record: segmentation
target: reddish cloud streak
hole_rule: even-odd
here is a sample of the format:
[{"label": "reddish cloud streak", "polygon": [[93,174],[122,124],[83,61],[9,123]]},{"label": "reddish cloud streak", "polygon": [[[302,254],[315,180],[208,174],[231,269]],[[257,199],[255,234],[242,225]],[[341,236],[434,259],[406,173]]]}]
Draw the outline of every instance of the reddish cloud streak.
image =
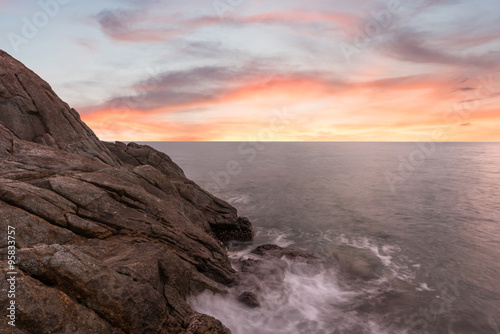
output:
[{"label": "reddish cloud streak", "polygon": [[[438,79],[427,75],[353,83],[336,82],[300,75],[298,76],[276,76],[270,80],[266,77],[254,78],[236,89],[229,90],[213,99],[190,103],[183,103],[147,110],[112,110],[102,107],[83,117],[88,124],[109,138],[124,140],[227,140],[245,137],[262,129],[267,122],[258,115],[274,106],[310,106],[311,110],[301,110],[303,120],[309,112],[313,118],[309,124],[291,126],[283,137],[278,136],[277,140],[296,140],[300,138],[311,140],[325,140],[325,136],[314,137],[320,132],[326,133],[327,127],[331,129],[330,140],[405,140],[400,134],[407,132],[407,137],[416,140],[427,140],[435,128],[445,128],[453,139],[459,135],[460,124],[472,122],[486,128],[485,133],[493,133],[488,130],[491,124],[498,124],[498,111],[481,106],[462,114],[458,111],[450,113],[456,103],[469,94],[469,90],[452,90],[449,78]],[[190,110],[199,110],[200,116],[195,118],[200,122],[176,120],[178,116]],[[226,114],[225,119],[213,117],[220,110],[233,110],[233,114]],[[482,140],[499,140],[498,135]],[[326,128],[315,128],[315,122]],[[203,115],[208,115],[205,121]]]}]

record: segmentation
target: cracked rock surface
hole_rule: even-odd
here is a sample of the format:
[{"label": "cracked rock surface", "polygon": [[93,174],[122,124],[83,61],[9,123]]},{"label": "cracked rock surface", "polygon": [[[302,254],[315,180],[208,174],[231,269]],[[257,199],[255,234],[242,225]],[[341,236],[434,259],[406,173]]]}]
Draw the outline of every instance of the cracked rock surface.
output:
[{"label": "cracked rock surface", "polygon": [[4,318],[0,323],[0,333],[90,333],[229,333],[228,329],[214,318],[194,312],[186,301],[186,297],[207,289],[223,294],[236,277],[222,242],[233,239],[248,240],[254,236],[251,224],[246,218],[238,217],[236,209],[224,201],[214,197],[186,178],[183,172],[167,155],[147,146],[119,143],[102,143],[80,119],[76,111],[60,100],[47,83],[5,52],[0,51],[0,220],[2,233],[0,239],[0,307],[5,310],[7,303],[7,225],[15,226],[17,254],[16,327],[8,326]]}]

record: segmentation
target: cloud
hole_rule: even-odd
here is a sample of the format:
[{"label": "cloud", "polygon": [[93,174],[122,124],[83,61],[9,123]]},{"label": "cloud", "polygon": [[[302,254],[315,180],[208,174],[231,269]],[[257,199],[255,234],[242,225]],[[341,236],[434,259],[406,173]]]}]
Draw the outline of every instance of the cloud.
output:
[{"label": "cloud", "polygon": [[291,26],[296,28],[300,25],[317,24],[322,24],[326,26],[333,26],[339,28],[351,27],[359,20],[358,16],[352,14],[340,12],[295,10],[285,10],[287,11],[271,12],[245,17],[241,17],[232,21],[233,23],[246,24],[252,24],[256,23],[263,24],[269,24]]},{"label": "cloud", "polygon": [[[481,113],[495,103],[489,95],[480,106],[474,94],[482,89],[474,78],[499,66],[494,44],[500,36],[492,26],[473,30],[473,23],[464,20],[467,6],[453,6],[461,1],[445,0],[422,0],[404,5],[379,34],[371,38],[358,62],[347,64],[339,61],[338,42],[344,31],[354,35],[388,8],[386,2],[353,0],[358,6],[352,6],[352,2],[340,1],[335,7],[322,1],[311,3],[292,1],[286,5],[276,3],[256,11],[249,2],[237,8],[221,20],[209,5],[196,11],[184,11],[184,2],[149,2],[143,7],[139,1],[132,3],[132,8],[102,11],[95,17],[103,33],[115,41],[142,43],[159,53],[138,61],[152,62],[167,69],[148,78],[138,78],[144,71],[130,71],[123,89],[114,89],[106,102],[84,109],[84,116],[97,128],[105,129],[114,134],[151,140],[223,140],[244,138],[245,134],[260,128],[270,108],[291,106],[297,110],[300,125],[294,126],[289,138],[310,140],[340,138],[373,140],[376,136],[391,138],[429,139],[424,136],[443,123],[443,114],[459,103],[477,103],[472,130],[482,127],[479,117],[485,122],[495,116]],[[448,9],[450,14],[437,29],[435,24]],[[457,133],[461,124],[471,123],[466,120],[452,124]],[[465,22],[455,27],[458,20]],[[144,46],[132,45],[139,50]]]},{"label": "cloud", "polygon": [[455,5],[465,2],[462,0],[423,0],[421,6],[424,7],[446,6],[449,5]]},{"label": "cloud", "polygon": [[[462,78],[453,82],[450,77],[439,74],[429,74],[397,77],[374,80],[348,81],[333,77],[327,73],[302,71],[287,72],[260,64],[260,67],[203,66],[180,71],[168,71],[146,80],[139,81],[133,86],[140,98],[122,106],[113,103],[127,96],[117,97],[83,115],[86,122],[111,138],[151,140],[230,140],[246,138],[247,133],[254,133],[267,126],[263,120],[268,120],[270,107],[293,106],[300,122],[288,129],[286,134],[280,134],[280,140],[376,140],[382,138],[399,141],[403,132],[412,140],[425,140],[434,129],[446,126],[443,116],[444,111],[450,109],[461,96],[470,94],[478,89],[475,81]],[[479,119],[487,120],[498,118],[494,111],[479,106],[472,115],[476,124]],[[452,88],[454,83],[464,88],[477,88],[464,90]]]},{"label": "cloud", "polygon": [[141,11],[121,10],[103,10],[96,17],[97,22],[100,24],[101,29],[105,34],[113,39],[121,41],[137,42],[154,41],[164,41],[180,34],[181,32],[176,29],[171,29],[163,27],[157,27],[150,24],[146,13]]},{"label": "cloud", "polygon": [[485,53],[481,55],[468,54],[462,55],[454,54],[447,44],[431,44],[432,38],[422,33],[419,33],[409,30],[397,33],[388,43],[385,43],[386,51],[392,56],[398,59],[418,63],[428,63],[483,68],[494,68],[498,66],[498,52]]},{"label": "cloud", "polygon": [[[305,123],[323,122],[331,117],[332,112],[338,114],[341,122],[355,118],[367,120],[393,119],[397,123],[405,119],[410,120],[429,116],[414,113],[425,108],[429,114],[436,107],[436,100],[450,100],[449,104],[457,100],[448,91],[448,79],[429,75],[410,76],[353,82],[337,78],[328,73],[305,71],[285,71],[262,64],[255,66],[246,65],[238,68],[227,66],[207,66],[175,71],[168,71],[138,82],[133,87],[137,95],[115,97],[103,104],[84,110],[85,117],[95,117],[100,114],[109,117],[120,117],[132,110],[135,115],[155,115],[208,122],[207,117],[212,117],[223,110],[226,118],[230,120],[240,119],[244,124],[255,122],[252,118],[256,111],[291,105],[304,110],[303,121],[305,116],[312,116],[311,120]],[[354,99],[357,104],[348,103]]]},{"label": "cloud", "polygon": [[174,44],[176,48],[182,56],[188,56],[192,57],[196,59],[215,59],[219,60],[221,58],[221,54],[230,55],[235,58],[245,59],[246,55],[240,51],[233,49],[227,49],[221,41],[202,41],[179,41]]},{"label": "cloud", "polygon": [[[191,33],[203,28],[213,26],[244,26],[261,24],[286,26],[295,30],[308,25],[314,25],[317,30],[320,25],[330,30],[340,28],[345,29],[354,25],[358,18],[349,14],[307,11],[287,11],[273,12],[249,16],[232,17],[222,20],[217,16],[205,16],[190,18],[185,18],[181,15],[177,16],[160,17],[157,13],[150,13],[145,10],[103,10],[95,17],[105,35],[117,41],[139,42],[164,41],[174,37]],[[166,27],[166,21],[170,27]]]},{"label": "cloud", "polygon": [[160,110],[166,113],[179,113],[206,110],[213,106],[236,101],[243,101],[249,99],[294,100],[295,96],[324,97],[331,97],[349,93],[376,95],[385,94],[389,96],[401,91],[420,91],[433,96],[442,96],[452,91],[468,91],[474,89],[470,87],[462,87],[465,81],[453,84],[459,85],[457,89],[450,89],[450,78],[426,74],[356,81],[346,80],[326,71],[289,70],[285,67],[277,66],[273,61],[254,61],[240,66],[218,65],[201,66],[187,69],[166,71],[137,82],[130,88],[135,94],[116,96],[99,106],[85,110],[88,113],[101,109],[125,109],[130,108],[147,113]]},{"label": "cloud", "polygon": [[84,38],[76,38],[75,40],[74,38],[74,43],[81,47],[85,48],[86,49],[91,52],[94,52],[98,50],[99,48],[99,46],[97,42],[90,39]]},{"label": "cloud", "polygon": [[237,69],[221,66],[205,66],[185,70],[171,71],[163,73],[145,80],[139,81],[132,88],[139,94],[133,97],[127,96],[116,97],[106,104],[114,107],[123,104],[127,104],[136,109],[146,111],[161,107],[165,109],[171,107],[185,109],[200,104],[213,102],[217,100],[231,89],[228,85],[231,81],[235,85],[240,81],[255,75],[250,69]]},{"label": "cloud", "polygon": [[491,32],[485,31],[480,33],[475,29],[471,28],[464,32],[459,32],[460,36],[452,40],[447,40],[453,47],[457,47],[462,49],[467,48],[488,44],[494,42],[500,42],[500,34],[495,32]]}]

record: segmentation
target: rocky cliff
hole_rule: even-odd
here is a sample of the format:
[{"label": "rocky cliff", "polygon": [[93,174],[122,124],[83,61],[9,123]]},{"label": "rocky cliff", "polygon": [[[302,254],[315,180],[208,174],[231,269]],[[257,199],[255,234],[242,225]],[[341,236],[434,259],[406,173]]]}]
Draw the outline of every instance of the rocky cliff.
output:
[{"label": "rocky cliff", "polygon": [[[81,121],[77,112],[59,99],[47,83],[23,65],[4,52],[0,51],[0,304],[2,311],[0,333],[57,333],[230,333],[217,319],[194,312],[186,302],[186,297],[208,289],[222,294],[235,277],[222,242],[231,239],[247,240],[253,237],[252,225],[246,218],[238,217],[236,209],[224,201],[214,197],[186,178],[183,172],[168,156],[149,147],[135,144],[104,143]],[[8,297],[8,284],[7,234],[8,226],[15,227],[16,259],[16,327],[9,326],[4,313],[10,301]]]}]

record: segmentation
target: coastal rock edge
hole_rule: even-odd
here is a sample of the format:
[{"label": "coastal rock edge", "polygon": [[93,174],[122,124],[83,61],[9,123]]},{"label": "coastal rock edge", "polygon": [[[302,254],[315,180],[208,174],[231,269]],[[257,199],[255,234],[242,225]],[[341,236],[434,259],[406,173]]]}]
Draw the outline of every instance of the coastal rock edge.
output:
[{"label": "coastal rock edge", "polygon": [[2,235],[0,242],[0,305],[8,305],[8,287],[7,231],[9,225],[15,228],[16,257],[16,328],[9,326],[4,318],[0,323],[0,332],[5,333],[123,333],[231,333],[217,319],[192,311],[185,298],[207,289],[223,294],[236,277],[222,242],[229,240],[250,240],[253,236],[252,226],[246,218],[238,217],[236,209],[226,202],[213,196],[185,177],[183,171],[165,154],[143,145],[101,142],[81,120],[77,112],[59,99],[47,83],[5,52],[0,51],[0,211]]}]

